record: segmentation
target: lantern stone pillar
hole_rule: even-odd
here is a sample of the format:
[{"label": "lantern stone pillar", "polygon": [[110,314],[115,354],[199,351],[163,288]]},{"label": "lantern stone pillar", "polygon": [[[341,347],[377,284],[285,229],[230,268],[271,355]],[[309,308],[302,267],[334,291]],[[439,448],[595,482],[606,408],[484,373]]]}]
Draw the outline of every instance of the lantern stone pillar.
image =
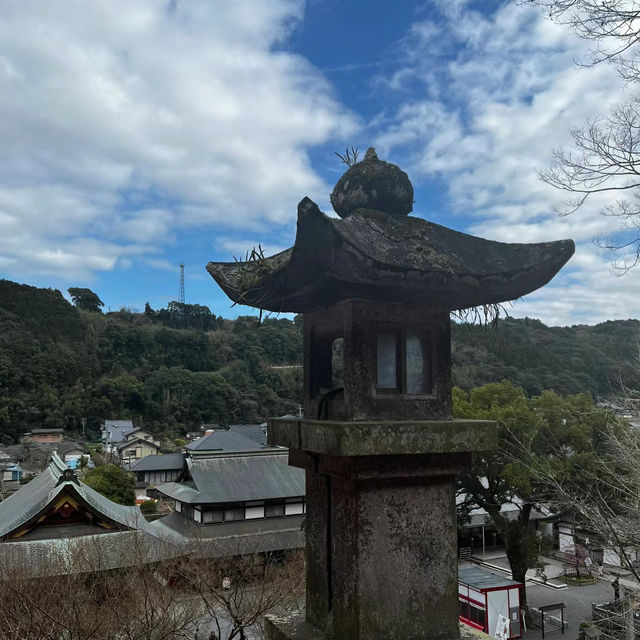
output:
[{"label": "lantern stone pillar", "polygon": [[454,640],[459,636],[456,543],[455,475],[470,467],[472,453],[496,447],[496,427],[492,421],[454,420],[451,409],[450,311],[515,299],[545,284],[571,256],[575,247],[571,240],[526,245],[498,243],[456,232],[418,218],[407,217],[413,206],[413,189],[407,175],[396,166],[379,160],[371,148],[362,161],[351,167],[337,183],[330,200],[341,219],[328,218],[307,197],[299,203],[296,242],[292,249],[268,258],[254,254],[247,262],[209,263],[207,269],[233,301],[271,310],[304,313],[304,418],[275,418],[268,421],[268,443],[289,448],[289,463],[306,470],[307,518],[306,522],[307,590],[306,613],[267,617],[266,632],[271,640],[329,638],[333,640]]}]

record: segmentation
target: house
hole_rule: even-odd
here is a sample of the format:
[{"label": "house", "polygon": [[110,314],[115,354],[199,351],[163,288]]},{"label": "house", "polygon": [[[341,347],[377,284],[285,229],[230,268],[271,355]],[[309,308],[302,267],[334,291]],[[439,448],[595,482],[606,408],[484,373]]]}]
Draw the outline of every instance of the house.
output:
[{"label": "house", "polygon": [[17,490],[20,486],[20,482],[23,478],[25,472],[19,464],[11,462],[2,462],[0,465],[0,489],[3,491],[12,491]]},{"label": "house", "polygon": [[63,429],[33,429],[30,434],[26,434],[27,439],[32,442],[40,444],[58,444],[62,442],[64,433]]},{"label": "house", "polygon": [[83,458],[88,462],[90,455],[89,451],[83,446],[71,441],[64,441],[58,446],[57,453],[64,462],[77,461]]},{"label": "house", "polygon": [[138,507],[116,504],[81,482],[55,452],[44,471],[0,503],[0,576],[17,575],[21,577],[33,577],[119,568],[140,562],[153,562],[182,553],[146,521]]},{"label": "house", "polygon": [[137,498],[147,495],[150,497],[157,497],[154,487],[159,484],[182,480],[186,472],[186,462],[184,453],[171,453],[167,454],[151,455],[138,460],[128,469],[136,475],[136,485],[135,489]]},{"label": "house", "polygon": [[157,485],[156,490],[174,502],[174,513],[155,521],[152,525],[163,530],[163,534],[179,542],[197,541],[199,546],[196,552],[211,556],[224,556],[292,549],[304,546],[304,532],[302,528],[305,517],[305,475],[303,470],[288,465],[288,451],[281,449],[260,449],[255,447],[248,451],[208,453],[190,451],[187,455],[187,473],[185,481]]},{"label": "house", "polygon": [[111,455],[115,454],[127,462],[140,459],[149,455],[156,455],[160,447],[160,442],[151,431],[140,428],[134,428],[131,420],[106,420],[102,428],[102,436],[104,452]]},{"label": "house", "polygon": [[131,420],[105,420],[101,428],[101,434],[103,445],[103,450],[107,453],[112,453],[116,444],[120,443],[124,438],[124,433],[134,430],[133,424]]},{"label": "house", "polygon": [[139,460],[147,456],[158,454],[160,447],[159,442],[143,437],[138,437],[136,434],[123,440],[115,446],[115,451],[122,460],[130,465],[134,461]]}]

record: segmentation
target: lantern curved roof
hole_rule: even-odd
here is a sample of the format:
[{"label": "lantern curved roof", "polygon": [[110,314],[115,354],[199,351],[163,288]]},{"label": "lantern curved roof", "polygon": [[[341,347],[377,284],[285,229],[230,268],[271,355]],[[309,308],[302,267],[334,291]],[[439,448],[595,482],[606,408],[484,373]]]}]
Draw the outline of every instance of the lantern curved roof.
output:
[{"label": "lantern curved roof", "polygon": [[254,252],[248,261],[210,262],[206,269],[234,302],[277,312],[306,312],[347,299],[424,304],[446,309],[459,309],[514,300],[545,285],[573,255],[575,248],[572,240],[526,244],[497,242],[470,235],[415,217],[394,217],[377,210],[360,208],[344,219],[328,217],[307,197],[299,203],[296,240],[292,248],[270,257]]}]

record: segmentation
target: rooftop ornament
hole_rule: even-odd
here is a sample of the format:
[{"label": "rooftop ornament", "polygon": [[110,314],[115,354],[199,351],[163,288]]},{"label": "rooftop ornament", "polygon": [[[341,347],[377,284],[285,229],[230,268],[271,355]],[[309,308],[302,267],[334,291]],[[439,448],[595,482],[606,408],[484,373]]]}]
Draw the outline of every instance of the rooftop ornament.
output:
[{"label": "rooftop ornament", "polygon": [[498,304],[524,295],[546,284],[574,253],[572,240],[533,244],[506,244],[474,237],[409,215],[413,207],[413,188],[407,175],[395,165],[380,160],[371,148],[361,162],[352,164],[335,186],[330,200],[339,218],[327,217],[308,197],[299,202],[296,241],[292,248],[269,258],[254,250],[247,261],[208,264],[207,269],[233,301],[269,310],[304,313],[304,418],[279,418],[269,420],[268,442],[289,448],[289,464],[306,469],[307,529],[307,594],[305,615],[272,618],[266,628],[271,639],[328,637],[337,640],[366,640],[455,638],[459,636],[456,550],[455,475],[470,467],[472,452],[495,449],[497,440],[493,421],[453,419],[451,404],[450,311]]}]

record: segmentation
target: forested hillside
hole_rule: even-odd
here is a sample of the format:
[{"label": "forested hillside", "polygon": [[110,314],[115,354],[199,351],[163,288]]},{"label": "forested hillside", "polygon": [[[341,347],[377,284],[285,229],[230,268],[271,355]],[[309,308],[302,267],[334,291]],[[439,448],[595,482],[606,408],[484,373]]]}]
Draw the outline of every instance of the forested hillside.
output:
[{"label": "forested hillside", "polygon": [[[60,427],[79,431],[82,417],[86,417],[89,434],[95,436],[103,418],[129,418],[166,436],[178,436],[206,422],[225,424],[257,422],[271,415],[296,411],[302,395],[302,341],[300,321],[268,318],[258,325],[255,318],[221,319],[204,306],[173,303],[156,312],[147,305],[143,313],[120,312],[105,314],[80,310],[67,302],[58,290],[33,288],[0,279],[0,441],[11,442],[34,427]],[[548,388],[563,394],[591,391],[594,396],[606,396],[623,381],[629,386],[640,386],[640,377],[636,369],[640,323],[636,320],[609,322],[592,327],[550,328],[535,320],[504,319],[494,328],[453,324],[453,382],[466,389],[507,378],[533,396]]]}]

